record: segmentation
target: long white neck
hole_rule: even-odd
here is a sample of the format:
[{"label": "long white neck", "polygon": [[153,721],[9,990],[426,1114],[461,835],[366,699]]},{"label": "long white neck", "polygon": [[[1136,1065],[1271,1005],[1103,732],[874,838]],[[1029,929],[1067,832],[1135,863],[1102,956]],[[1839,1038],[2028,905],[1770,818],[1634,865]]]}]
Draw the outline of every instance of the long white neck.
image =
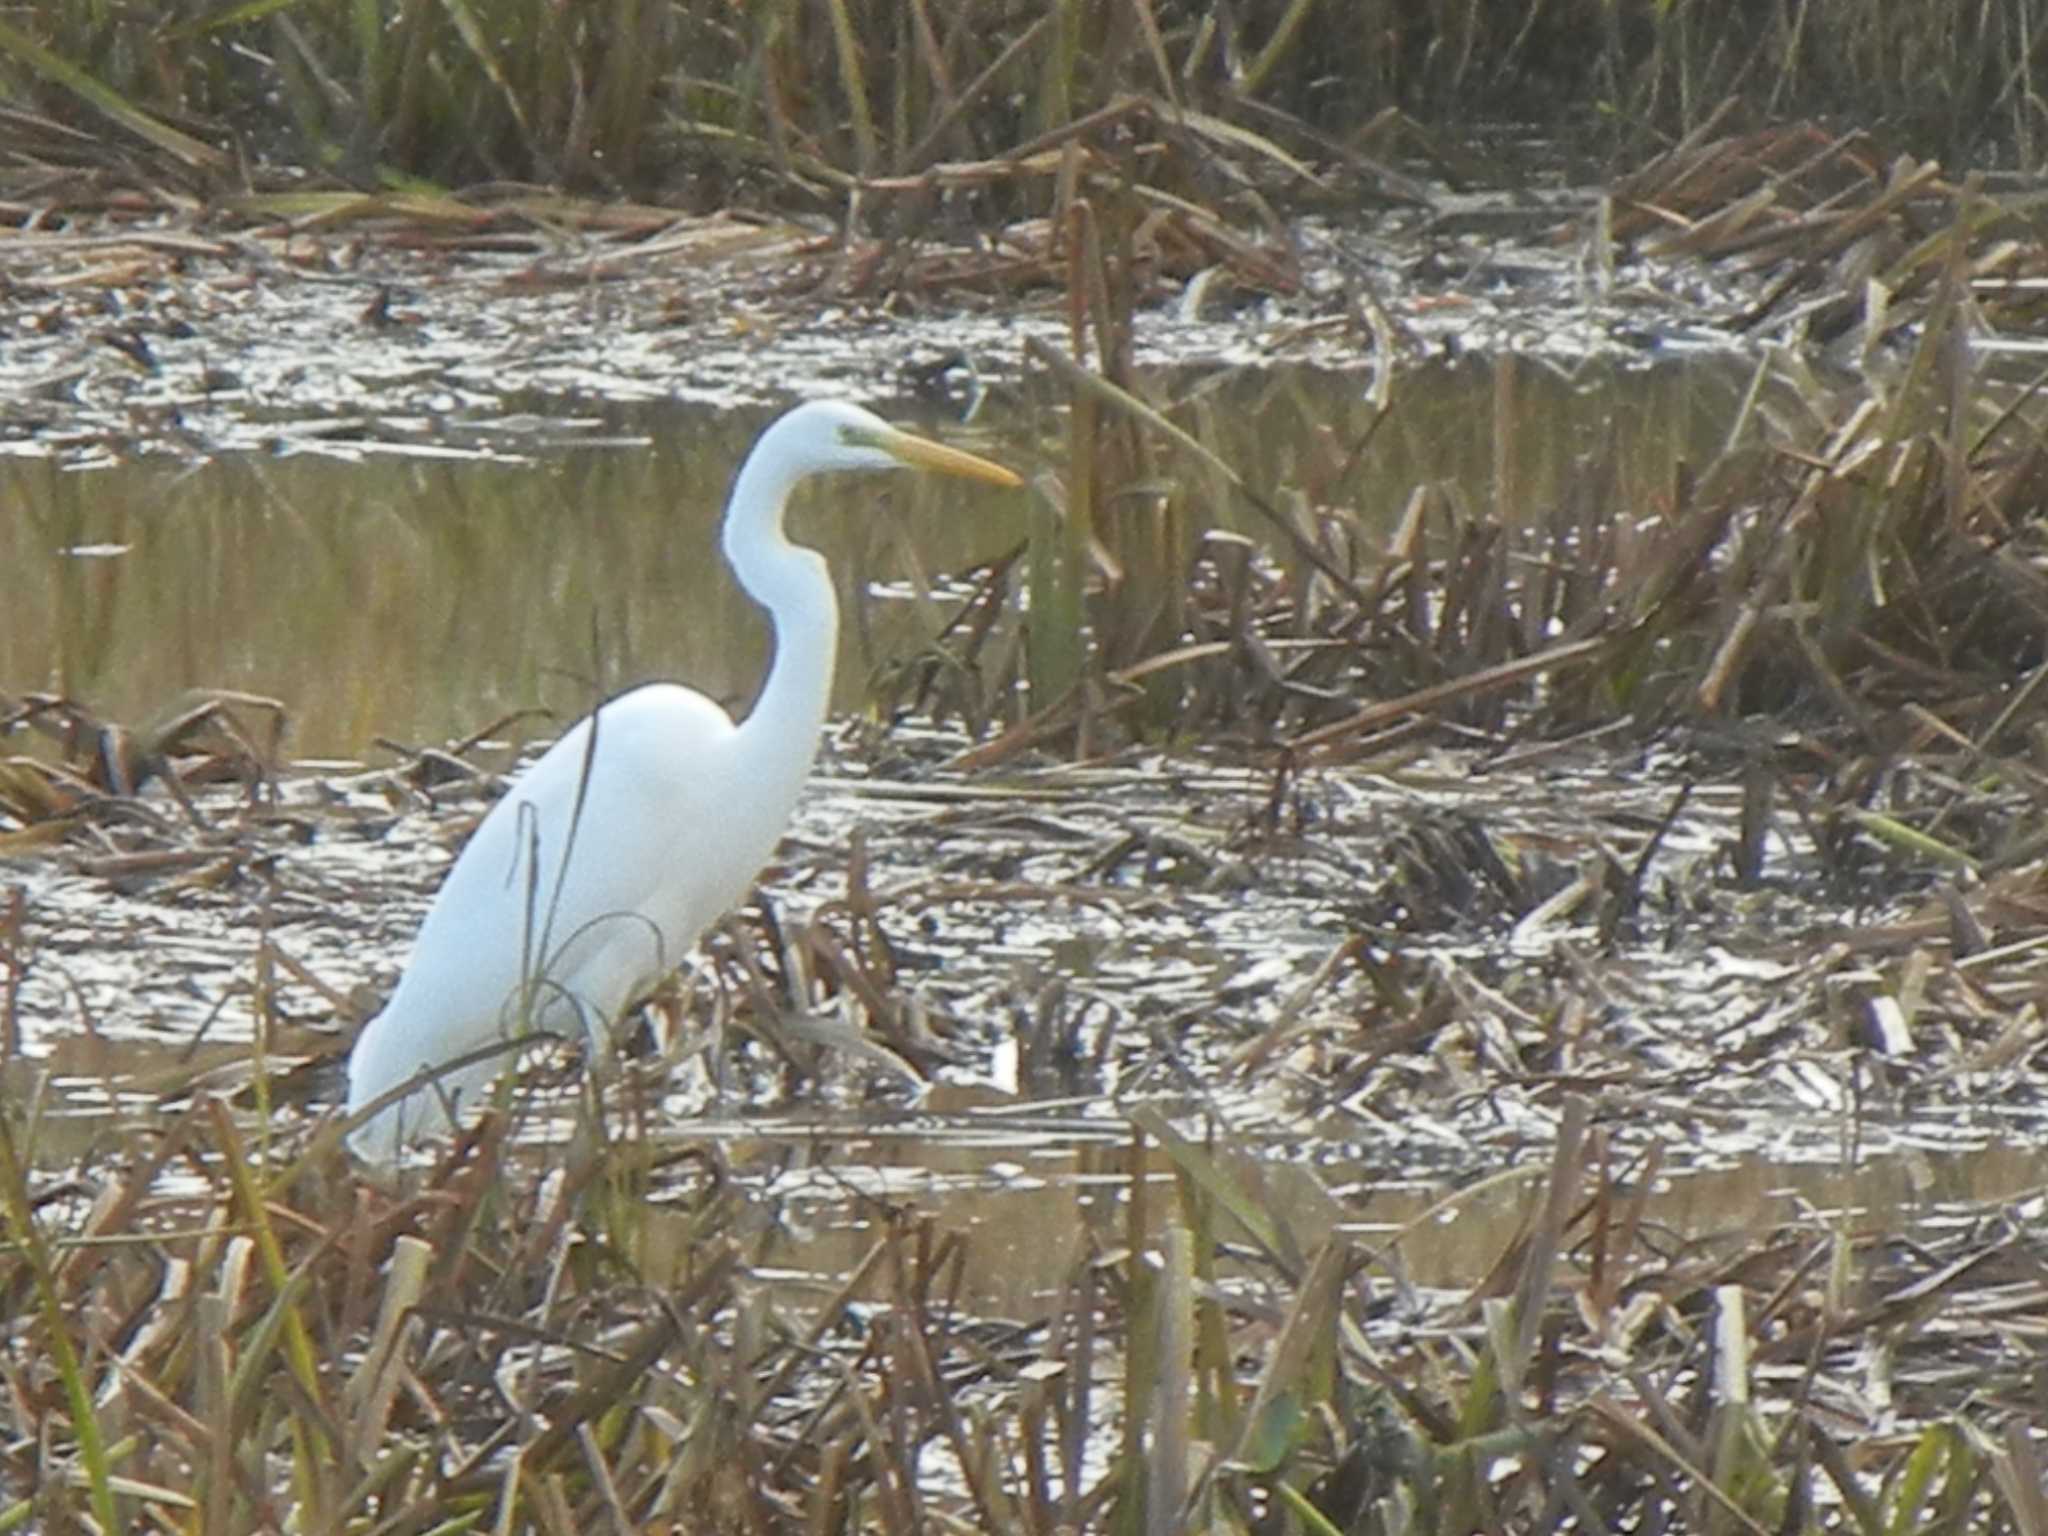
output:
[{"label": "long white neck", "polygon": [[743,589],[769,613],[773,631],[773,659],[769,675],[753,708],[738,730],[742,748],[762,777],[756,781],[763,796],[793,804],[814,761],[829,703],[835,663],[838,615],[834,588],[824,559],[814,551],[790,543],[782,528],[784,506],[801,473],[763,462],[759,449],[740,470],[731,498],[722,536],[723,549]]}]

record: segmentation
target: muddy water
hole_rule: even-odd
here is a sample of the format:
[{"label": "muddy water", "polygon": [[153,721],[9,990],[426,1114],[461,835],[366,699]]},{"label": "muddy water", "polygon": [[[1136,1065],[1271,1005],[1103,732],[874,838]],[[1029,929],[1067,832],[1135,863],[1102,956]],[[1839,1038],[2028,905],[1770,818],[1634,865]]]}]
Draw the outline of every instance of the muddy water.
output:
[{"label": "muddy water", "polygon": [[[369,418],[334,436],[279,435],[274,454],[185,462],[167,453],[85,469],[19,457],[0,463],[0,693],[58,689],[114,720],[143,725],[192,688],[225,688],[277,698],[292,710],[291,748],[301,757],[369,757],[378,735],[418,745],[458,738],[514,710],[540,705],[572,718],[598,693],[652,677],[682,677],[743,708],[762,669],[766,631],[713,554],[714,523],[734,466],[771,412],[643,403],[466,423]],[[1397,410],[1376,430],[1361,378],[1303,371],[1192,371],[1160,381],[1157,397],[1253,485],[1391,520],[1416,484],[1442,482],[1479,510],[1503,489],[1517,507],[1542,507],[1586,454],[1611,451],[1621,484],[1653,510],[1681,458],[1698,463],[1719,448],[1750,365],[1725,359],[1621,369],[1605,362],[1568,374],[1536,361],[1452,361],[1403,373]],[[808,491],[791,527],[828,554],[848,599],[880,585],[913,589],[1016,544],[1033,519],[1030,500],[958,484],[838,477]],[[847,603],[839,707],[858,709],[874,665],[915,650],[941,621],[933,603]],[[996,392],[971,441],[1031,473],[1048,472],[1036,442],[1057,440],[1058,421],[1026,392]],[[899,404],[892,415],[948,434],[933,412]],[[1506,409],[1516,424],[1498,455],[1494,417]],[[1232,515],[1198,493],[1196,515]]]},{"label": "muddy water", "polygon": [[[813,1298],[836,1292],[894,1220],[933,1217],[941,1230],[966,1236],[961,1299],[972,1311],[1027,1320],[1043,1315],[1079,1261],[1132,1241],[1131,1143],[1119,1127],[1077,1137],[1072,1129],[1006,1130],[1000,1117],[979,1127],[793,1125],[764,1135],[760,1124],[711,1125],[763,1216],[751,1253],[762,1274]],[[1851,1162],[1788,1161],[1755,1155],[1661,1173],[1647,1193],[1643,1215],[1668,1251],[1697,1241],[1708,1255],[1733,1252],[1777,1230],[1923,1233],[1970,1210],[2040,1189],[2040,1155],[2024,1145],[1991,1144],[1962,1149],[1897,1150]],[[1253,1144],[1219,1150],[1216,1163],[1306,1256],[1330,1234],[1347,1238],[1384,1273],[1421,1287],[1459,1287],[1486,1273],[1518,1235],[1548,1175],[1547,1158],[1456,1183],[1341,1156],[1299,1161],[1300,1147]],[[654,1216],[647,1229],[641,1265],[656,1280],[687,1272],[694,1226],[688,1218]],[[1155,1148],[1146,1157],[1144,1239],[1179,1207],[1171,1164]],[[1221,1216],[1218,1231],[1229,1242],[1249,1245],[1246,1234]],[[882,1300],[887,1284],[879,1279],[856,1294]]]},{"label": "muddy water", "polygon": [[[836,1297],[890,1228],[930,1219],[938,1233],[964,1238],[955,1300],[969,1313],[1032,1322],[1051,1311],[1079,1261],[1156,1237],[1182,1211],[1174,1163],[1153,1143],[1144,1152],[1142,1210],[1135,1219],[1132,1129],[1100,1102],[1014,1103],[980,1089],[939,1084],[916,1107],[884,1113],[700,1116],[652,1133],[660,1151],[687,1154],[631,1229],[635,1265],[650,1283],[680,1283],[699,1259],[702,1149],[726,1169],[743,1210],[729,1223],[756,1275],[798,1302]],[[1673,1147],[1643,1196],[1642,1217],[1663,1252],[1705,1258],[1736,1253],[1779,1230],[1928,1237],[2041,1192],[2045,1170],[2037,1144],[1980,1130],[1930,1146],[1899,1127],[1870,1127],[1874,1150],[1742,1151]],[[1549,1175],[1548,1150],[1538,1145],[1498,1166],[1442,1172],[1421,1165],[1414,1143],[1369,1147],[1261,1134],[1214,1143],[1200,1151],[1283,1236],[1295,1264],[1333,1235],[1350,1241],[1379,1276],[1426,1289],[1470,1287],[1517,1239]],[[37,1158],[51,1168],[90,1161],[112,1124],[150,1116],[157,1093],[175,1091],[214,1058],[235,1082],[243,1051],[212,1045],[193,1051],[73,1037],[46,1059],[53,1078],[14,1062],[0,1078],[17,1102],[38,1104]],[[856,1299],[886,1300],[890,1277],[877,1270],[849,1293]],[[1226,1214],[1217,1216],[1219,1236],[1251,1253],[1253,1241]],[[1626,1194],[1640,1164],[1627,1158],[1614,1170]]]},{"label": "muddy water", "polygon": [[[765,629],[711,552],[716,503],[766,413],[640,405],[436,430],[405,422],[370,423],[351,441],[292,439],[273,454],[187,464],[165,457],[84,469],[0,459],[0,693],[58,687],[116,719],[141,722],[188,687],[230,688],[278,698],[292,709],[300,757],[375,757],[374,738],[440,742],[534,704],[579,714],[594,695],[648,676],[682,676],[744,708],[765,656]],[[1381,423],[1356,376],[1190,371],[1157,382],[1179,420],[1259,488],[1303,488],[1314,505],[1357,509],[1369,541],[1419,483],[1442,483],[1474,510],[1540,508],[1559,496],[1586,456],[1608,454],[1621,498],[1654,516],[1681,462],[1704,463],[1721,447],[1751,370],[1730,360],[1565,373],[1524,361],[1449,361],[1403,375],[1398,410]],[[971,1237],[966,1298],[978,1309],[1028,1316],[1066,1275],[1085,1239],[1113,1248],[1128,1235],[1128,1127],[1099,1104],[1090,1125],[938,1127],[913,1114],[884,1125],[677,1124],[679,1135],[717,1139],[756,1212],[754,1260],[801,1291],[832,1289],[873,1243],[885,1211],[926,1213]],[[36,1067],[9,1091],[52,1095],[39,1155],[69,1156],[94,1143],[109,1112],[139,1114],[190,1077],[196,1016],[220,1044],[223,1090],[245,1078],[243,979],[255,964],[252,934],[223,918],[209,969],[179,970],[176,1006],[119,974],[97,975],[111,928],[39,895],[30,931],[46,945],[39,983],[66,966],[73,992],[45,986],[46,1018],[92,1003],[86,1036],[59,1023],[31,1045]],[[1411,1144],[1376,1158],[1348,1145],[1305,1160],[1301,1146],[1245,1142],[1224,1160],[1308,1247],[1339,1230],[1423,1285],[1470,1283],[1511,1238],[1546,1164],[1441,1173]],[[848,598],[839,707],[860,709],[870,670],[932,634],[946,605],[891,596],[1015,545],[1043,512],[1029,499],[922,481],[842,479],[822,485],[794,515],[795,532],[828,553]],[[1811,1209],[1882,1211],[1901,1226],[1936,1218],[1952,1201],[2001,1198],[2038,1181],[2037,1160],[1992,1146],[1922,1155],[1896,1148],[1850,1163],[1752,1155],[1669,1176],[1648,1214],[1684,1236],[1751,1233]],[[441,867],[438,852],[398,879],[399,845],[328,840],[363,911],[299,911],[274,931],[286,948],[339,989],[389,982],[417,914],[387,896],[422,903]],[[1059,419],[1024,390],[993,396],[971,442],[1033,474],[1050,474]],[[339,1050],[325,1001],[285,998],[309,1029],[268,1046],[285,1057]],[[650,1222],[645,1268],[673,1267],[692,1228],[685,1218]],[[166,1084],[154,1083],[134,1052],[139,1036],[182,1042]],[[987,1014],[968,967],[949,977],[963,1021]],[[1148,1167],[1154,1217],[1172,1204],[1170,1173]],[[1217,976],[1235,975],[1243,958],[1219,924]],[[980,945],[990,975],[1033,964]],[[123,904],[83,895],[130,924],[152,898]],[[1052,913],[1045,965],[1077,919]],[[1799,411],[1795,393],[1770,388],[1764,410]],[[931,414],[899,406],[897,418],[946,431]],[[807,829],[814,846],[837,843],[837,825]]]},{"label": "muddy water", "polygon": [[[746,704],[766,652],[766,630],[714,558],[715,515],[735,463],[764,419],[680,411],[640,420],[534,426],[488,456],[449,458],[370,450],[352,462],[319,451],[180,467],[153,459],[82,472],[22,462],[0,467],[0,495],[18,510],[0,533],[0,691],[56,688],[112,718],[141,724],[189,688],[224,688],[277,698],[293,712],[292,746],[299,757],[363,756],[378,735],[420,745],[462,735],[512,711],[541,705],[573,719],[598,695],[651,677],[684,676],[737,707]],[[1015,534],[991,496],[902,477],[885,485],[837,486],[837,503],[799,507],[792,526],[827,548],[847,580],[900,571],[905,538],[941,567],[988,555]],[[864,640],[889,648],[912,642],[901,624],[876,636],[849,626],[846,706],[858,696]]]}]

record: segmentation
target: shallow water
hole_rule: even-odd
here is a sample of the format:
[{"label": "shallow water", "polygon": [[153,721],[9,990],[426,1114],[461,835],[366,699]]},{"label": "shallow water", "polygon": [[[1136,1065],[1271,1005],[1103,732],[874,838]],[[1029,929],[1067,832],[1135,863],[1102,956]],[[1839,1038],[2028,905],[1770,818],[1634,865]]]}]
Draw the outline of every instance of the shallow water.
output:
[{"label": "shallow water", "polygon": [[[605,423],[605,430],[535,428],[493,458],[447,459],[367,450],[355,463],[320,453],[226,459],[185,467],[154,458],[81,472],[39,463],[0,466],[0,494],[23,510],[0,539],[0,691],[60,690],[113,719],[139,724],[192,688],[223,688],[277,698],[293,713],[292,747],[300,757],[362,757],[378,737],[435,745],[517,710],[544,706],[574,719],[598,696],[647,678],[681,676],[743,708],[766,653],[766,630],[712,553],[713,519],[734,465],[766,415],[680,410]],[[960,565],[993,551],[1016,525],[982,489],[903,478],[839,485],[833,504],[799,506],[792,525],[827,548],[846,577],[899,568],[892,546],[913,535],[929,558]],[[859,695],[862,632],[850,631],[845,705]]]},{"label": "shallow water", "polygon": [[[714,556],[714,519],[737,461],[773,411],[667,402],[573,408],[497,421],[368,420],[346,437],[279,437],[276,452],[182,461],[165,453],[80,469],[46,459],[0,458],[0,695],[56,690],[131,728],[149,723],[194,688],[228,689],[277,699],[292,713],[291,750],[301,757],[373,759],[378,736],[418,746],[460,738],[511,712],[540,706],[572,719],[603,693],[652,677],[684,678],[741,710],[765,661],[766,627]],[[1748,379],[1749,363],[1706,358],[1629,368],[1590,362],[1573,374],[1531,360],[1445,362],[1403,373],[1398,408],[1378,428],[1362,377],[1313,371],[1183,370],[1160,381],[1158,399],[1183,405],[1176,418],[1283,507],[1305,488],[1313,503],[1354,514],[1368,540],[1393,522],[1414,485],[1443,484],[1478,510],[1500,495],[1533,512],[1563,495],[1577,460],[1605,450],[1651,512],[1680,462],[1712,456]],[[838,708],[860,710],[875,667],[916,652],[946,618],[939,601],[855,601],[859,593],[910,593],[1016,545],[1031,529],[1041,498],[922,478],[838,476],[809,488],[791,520],[796,536],[824,550],[841,580],[844,612]],[[1059,422],[1029,391],[997,390],[969,435],[945,424],[943,410],[898,403],[891,416],[1041,474]],[[1262,532],[1193,471],[1186,471],[1194,516]],[[1497,462],[1494,414],[1505,408],[1518,424]],[[1800,409],[1788,390],[1769,395],[1774,409]]]},{"label": "shallow water", "polygon": [[[941,1083],[915,1109],[703,1115],[651,1134],[649,1149],[672,1163],[630,1228],[634,1267],[650,1285],[680,1284],[699,1262],[706,1169],[721,1167],[743,1210],[717,1225],[741,1242],[756,1278],[800,1301],[834,1296],[891,1228],[925,1222],[966,1239],[955,1300],[968,1314],[1037,1322],[1055,1306],[1078,1261],[1157,1237],[1163,1221],[1183,1214],[1174,1161],[1153,1141],[1144,1152],[1145,1208],[1134,1225],[1132,1127],[1103,1100],[1034,1103]],[[1665,1142],[1665,1161],[1643,1194],[1641,1217],[1659,1252],[1705,1258],[1751,1249],[1778,1231],[1930,1240],[2042,1194],[2045,1174],[2033,1130],[1982,1126],[1932,1140],[1908,1126],[1871,1121],[1831,1147],[1823,1126],[1767,1144],[1738,1132],[1717,1147]],[[1452,1157],[1433,1167],[1427,1144],[1390,1131],[1378,1147],[1304,1132],[1221,1137],[1197,1149],[1286,1239],[1293,1264],[1333,1237],[1351,1242],[1375,1273],[1426,1290],[1468,1287],[1510,1249],[1537,1205],[1551,1168],[1547,1146],[1483,1166]],[[112,1127],[149,1116],[158,1090],[185,1083],[212,1058],[229,1067],[246,1053],[213,1046],[199,1053],[77,1038],[61,1043],[38,1105],[37,1157],[48,1168],[90,1161]],[[1226,1212],[1216,1216],[1219,1238],[1249,1255],[1257,1245]],[[1642,1164],[1616,1150],[1617,1194],[1633,1193]],[[872,1273],[850,1298],[886,1300],[888,1276]],[[7,1091],[26,1105],[37,1073],[8,1072]]]},{"label": "shallow water", "polygon": [[[749,1254],[762,1277],[818,1299],[835,1291],[894,1222],[929,1219],[967,1237],[960,1301],[970,1312],[1030,1321],[1043,1317],[1080,1260],[1133,1240],[1129,1129],[1104,1120],[1093,1131],[1022,1111],[935,1120],[917,1115],[867,1126],[822,1120],[708,1122],[689,1129],[723,1149],[756,1211]],[[1297,1263],[1330,1236],[1349,1240],[1380,1271],[1424,1289],[1468,1286],[1507,1250],[1537,1204],[1549,1172],[1547,1154],[1474,1176],[1435,1175],[1408,1166],[1415,1148],[1389,1146],[1377,1157],[1300,1142],[1253,1140],[1212,1147],[1218,1173],[1236,1183],[1292,1243]],[[1987,1141],[1948,1149],[1903,1147],[1834,1161],[1739,1153],[1664,1168],[1646,1193],[1642,1216],[1666,1253],[1697,1242],[1707,1254],[1731,1254],[1777,1231],[1919,1234],[2041,1190],[2039,1154],[2019,1142]],[[639,1260],[655,1283],[678,1281],[690,1269],[692,1221],[652,1208]],[[1155,1239],[1167,1213],[1180,1213],[1173,1164],[1155,1145],[1146,1152],[1144,1238]],[[1224,1242],[1250,1247],[1248,1235],[1225,1214],[1216,1219]],[[855,1294],[879,1301],[885,1288],[878,1280]]]},{"label": "shallow water", "polygon": [[[571,717],[598,695],[650,676],[682,676],[742,710],[765,659],[766,628],[711,553],[716,502],[767,412],[664,403],[542,410],[517,420],[447,425],[380,419],[349,440],[280,438],[277,452],[182,461],[162,455],[86,469],[15,457],[0,469],[0,694],[57,688],[113,719],[141,724],[191,687],[273,696],[291,709],[298,757],[376,760],[378,738],[438,744],[535,705]],[[800,915],[842,888],[848,827],[865,830],[877,885],[959,874],[966,898],[893,914],[913,990],[945,1012],[965,1066],[934,1090],[1012,1091],[989,1065],[1050,977],[1098,998],[1132,1065],[1154,1032],[1199,1017],[1159,1082],[1192,1065],[1217,1103],[1257,1124],[1223,1159],[1307,1245],[1346,1234],[1421,1286],[1468,1283],[1504,1249],[1547,1168],[1553,1093],[1536,1079],[1472,1093],[1456,1041],[1418,1056],[1406,1092],[1428,1109],[1382,1149],[1360,1135],[1376,1105],[1284,1140],[1272,1128],[1297,1110],[1223,1082],[1235,1044],[1270,1029],[1356,919],[1354,876],[1225,853],[1240,802],[1266,794],[1244,771],[1193,796],[1217,809],[1205,824],[1140,766],[1117,789],[1076,776],[1045,786],[1066,844],[965,783],[901,811],[902,847],[884,846],[892,812],[821,778],[770,881]],[[81,1159],[114,1117],[149,1118],[158,1094],[246,1083],[253,1039],[273,1067],[340,1051],[335,1007],[270,970],[271,943],[341,994],[387,985],[446,858],[429,827],[361,784],[332,797],[325,783],[304,796],[308,849],[286,854],[274,891],[117,890],[42,862],[7,871],[29,898],[25,1052],[8,1091],[49,1095],[38,1155]],[[1394,523],[1415,486],[1433,484],[1475,511],[1537,517],[1603,456],[1622,502],[1656,517],[1682,473],[1719,453],[1756,364],[1704,356],[1633,366],[1452,359],[1403,372],[1396,410],[1380,421],[1361,374],[1184,369],[1155,379],[1156,400],[1284,510],[1347,516],[1368,545]],[[896,1114],[888,1123],[705,1121],[687,1104],[666,1116],[680,1137],[716,1139],[760,1215],[752,1261],[798,1289],[831,1289],[875,1240],[880,1213],[901,1208],[973,1235],[967,1283],[976,1309],[1028,1316],[1069,1270],[1080,1241],[1123,1241],[1129,1131],[1113,1101],[1126,1084],[1096,1084],[1071,1121]],[[1616,960],[1660,1034],[1643,1059],[1703,1089],[1671,1097],[1637,1136],[1679,1136],[1649,1212],[1680,1236],[1741,1235],[1823,1211],[1870,1211],[1903,1230],[2037,1183],[2036,1160],[1989,1131],[1922,1150],[1904,1133],[1851,1149],[1736,1042],[1805,1025],[1800,962],[1769,955],[1770,979],[1710,996],[1732,973],[1692,938]],[[874,670],[918,650],[946,618],[942,577],[1012,548],[1046,518],[1044,497],[928,480],[837,478],[807,497],[793,523],[839,572],[846,611],[838,708],[863,710]],[[1311,841],[1365,849],[1433,802],[1454,801],[1536,858],[1548,835],[1603,836],[1623,850],[1658,820],[1672,787],[1654,782],[1487,781],[1423,765],[1412,779],[1335,784]],[[972,887],[1018,879],[1051,889],[1116,886],[1098,863],[1132,827],[1172,832],[1271,879],[1229,893],[1156,882],[1150,915],[977,898]],[[1031,388],[999,388],[965,437],[935,407],[888,413],[1039,475],[1058,458],[1059,416]],[[1732,834],[1733,802],[1704,789],[1664,843],[1666,863],[1709,865]],[[1320,1039],[1353,1049],[1372,993],[1357,977],[1317,998]],[[1258,535],[1261,526],[1195,470],[1175,465],[1199,514]],[[681,1260],[690,1224],[651,1220],[642,1262],[654,1277]],[[1808,409],[1798,388],[1767,378],[1755,430]],[[321,1112],[339,1093],[332,1064],[279,1088]],[[1442,952],[1479,974],[1502,954],[1459,934]],[[1539,933],[1524,964],[1569,952],[1568,935]],[[1599,1048],[1634,1060],[1627,1016]]]}]

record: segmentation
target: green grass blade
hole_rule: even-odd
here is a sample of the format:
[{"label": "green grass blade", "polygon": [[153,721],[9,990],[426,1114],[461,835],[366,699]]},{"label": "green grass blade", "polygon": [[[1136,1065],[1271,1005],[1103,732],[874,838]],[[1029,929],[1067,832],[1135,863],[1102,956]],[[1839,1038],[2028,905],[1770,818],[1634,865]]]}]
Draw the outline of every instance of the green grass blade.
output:
[{"label": "green grass blade", "polygon": [[1133,1110],[1130,1120],[1155,1139],[1182,1174],[1211,1198],[1289,1274],[1298,1276],[1304,1267],[1300,1248],[1288,1231],[1273,1219],[1269,1211],[1246,1195],[1245,1191],[1219,1168],[1213,1158],[1178,1133],[1155,1107],[1143,1106]]},{"label": "green grass blade", "polygon": [[187,21],[167,31],[165,37],[174,38],[207,34],[263,20],[279,12],[300,6],[305,0],[245,0],[245,3]]},{"label": "green grass blade", "polygon": [[496,51],[468,0],[441,0],[442,7],[478,66],[501,95],[522,134],[531,142],[532,134],[524,103],[519,92],[514,89],[506,74]]},{"label": "green grass blade", "polygon": [[214,170],[224,168],[228,161],[221,152],[162,123],[131,105],[118,93],[5,22],[0,22],[0,52],[5,52],[43,76],[69,90],[130,131],[193,169]]},{"label": "green grass blade", "polygon": [[0,1205],[4,1205],[7,1227],[27,1260],[55,1367],[70,1407],[73,1431],[93,1513],[103,1532],[124,1530],[117,1517],[109,1458],[82,1364],[72,1343],[65,1308],[58,1294],[48,1246],[28,1203],[24,1169],[18,1161],[12,1127],[0,1118]]},{"label": "green grass blade", "polygon": [[864,176],[873,175],[878,165],[878,135],[873,118],[866,78],[861,62],[859,37],[844,0],[829,0],[829,10],[842,81],[851,113],[859,173]]},{"label": "green grass blade", "polygon": [[1327,1518],[1303,1493],[1284,1481],[1278,1481],[1273,1485],[1275,1490],[1311,1536],[1343,1536]]},{"label": "green grass blade", "polygon": [[1237,85],[1238,92],[1247,98],[1257,95],[1275,69],[1282,61],[1313,7],[1315,0],[1291,0],[1290,4],[1264,45],[1245,69]]}]

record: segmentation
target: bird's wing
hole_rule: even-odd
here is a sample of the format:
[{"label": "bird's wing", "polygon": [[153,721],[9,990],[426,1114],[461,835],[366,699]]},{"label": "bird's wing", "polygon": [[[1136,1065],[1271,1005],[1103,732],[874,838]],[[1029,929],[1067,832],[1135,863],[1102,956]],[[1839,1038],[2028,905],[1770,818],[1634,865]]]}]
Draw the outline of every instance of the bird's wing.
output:
[{"label": "bird's wing", "polygon": [[[680,916],[650,914],[651,896],[689,869],[676,863],[672,828],[705,816],[693,764],[716,759],[735,728],[726,713],[704,695],[676,685],[649,685],[607,703],[591,718],[571,729],[518,778],[465,847],[428,915],[392,1007],[422,1020],[464,1019],[473,1044],[523,1023],[566,1029],[572,1013],[587,1027],[610,1022],[636,992],[681,961],[697,931],[680,931]],[[531,998],[531,1017],[521,1020],[522,996]]]}]

